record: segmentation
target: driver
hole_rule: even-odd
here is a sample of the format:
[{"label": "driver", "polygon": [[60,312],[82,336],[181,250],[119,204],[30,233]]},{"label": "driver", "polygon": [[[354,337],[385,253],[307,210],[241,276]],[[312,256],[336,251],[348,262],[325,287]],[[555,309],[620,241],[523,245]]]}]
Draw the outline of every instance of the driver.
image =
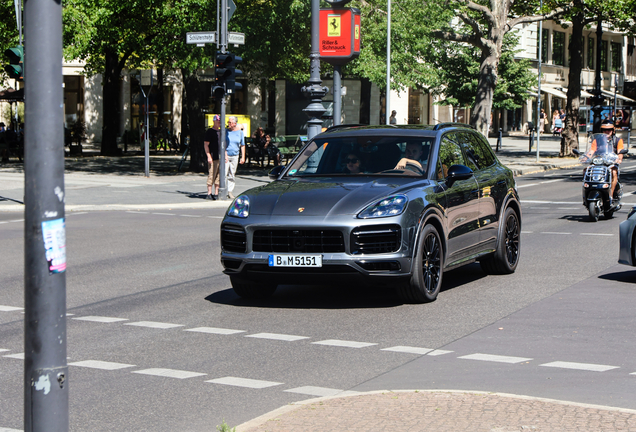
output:
[{"label": "driver", "polygon": [[421,159],[424,152],[423,145],[420,143],[411,142],[406,145],[404,158],[400,159],[395,168],[396,169],[405,169],[407,164],[411,164],[417,166],[420,170],[424,169],[422,167]]},{"label": "driver", "polygon": [[[624,144],[622,139],[615,136],[615,131],[614,124],[609,120],[604,120],[601,126],[601,131],[606,134],[609,142],[612,145],[614,153],[618,154],[618,159],[615,165],[611,166],[612,174],[612,182],[610,192],[610,203],[614,198],[614,192],[618,182],[619,172],[619,164],[622,162],[623,154],[619,152],[624,149]],[[593,140],[590,149],[586,155],[589,158],[596,152],[597,146],[596,140]]]}]

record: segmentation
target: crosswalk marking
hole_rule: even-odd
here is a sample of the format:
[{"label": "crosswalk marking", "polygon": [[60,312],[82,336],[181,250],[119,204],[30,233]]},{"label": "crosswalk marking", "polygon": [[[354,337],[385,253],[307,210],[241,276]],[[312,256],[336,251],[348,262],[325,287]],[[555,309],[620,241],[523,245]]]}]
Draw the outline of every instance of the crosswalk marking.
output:
[{"label": "crosswalk marking", "polygon": [[569,369],[582,370],[601,372],[619,368],[620,367],[614,366],[596,364],[580,363],[572,362],[556,361],[540,365],[540,366]]},{"label": "crosswalk marking", "polygon": [[377,343],[372,343],[360,342],[341,340],[330,339],[326,340],[314,342],[312,343],[314,344],[332,346],[343,347],[356,348],[360,348],[372,346],[377,345]]},{"label": "crosswalk marking", "polygon": [[304,386],[291,389],[285,390],[283,391],[287,392],[301,394],[319,397],[336,396],[334,395],[343,396],[347,396],[357,394],[360,392],[349,391],[345,391],[338,389],[320,387],[312,386]]},{"label": "crosswalk marking", "polygon": [[205,381],[205,382],[217,384],[259,389],[281,385],[284,383],[268,381],[240,378],[228,376],[228,377],[221,378]]},{"label": "crosswalk marking", "polygon": [[207,327],[196,327],[198,328],[187,329],[183,330],[185,331],[205,333],[214,334],[224,335],[228,335],[240,333],[244,333],[244,330],[237,330],[221,328]]},{"label": "crosswalk marking", "polygon": [[259,333],[251,335],[244,336],[246,337],[275,340],[290,341],[295,341],[304,339],[308,339],[309,337],[290,335],[283,334],[267,333]]},{"label": "crosswalk marking", "polygon": [[163,329],[166,329],[178,327],[182,327],[184,325],[157,322],[147,321],[141,321],[137,322],[125,323],[124,325],[143,327]]},{"label": "crosswalk marking", "polygon": [[404,353],[417,354],[423,355],[429,353],[433,351],[432,349],[413,347],[407,346],[395,346],[393,347],[381,349],[383,351],[388,351]]},{"label": "crosswalk marking", "polygon": [[24,353],[19,353],[15,354],[5,355],[2,357],[17,359],[24,360],[25,356],[24,357]]},{"label": "crosswalk marking", "polygon": [[87,321],[105,323],[112,323],[124,321],[126,321],[129,319],[123,318],[108,317],[98,316],[84,316],[86,317],[81,317],[71,318],[74,320]]},{"label": "crosswalk marking", "polygon": [[75,366],[106,370],[115,370],[127,368],[136,366],[135,365],[103,361],[91,360],[87,360],[83,361],[69,363],[69,366]]},{"label": "crosswalk marking", "polygon": [[7,306],[0,305],[0,311],[5,312],[20,311],[24,309],[24,308],[19,307]]},{"label": "crosswalk marking", "polygon": [[451,353],[454,351],[442,350],[435,350],[427,354],[429,356],[437,356]]},{"label": "crosswalk marking", "polygon": [[532,358],[527,358],[508,356],[495,355],[487,354],[478,353],[474,354],[458,357],[460,359],[465,359],[474,360],[495,362],[504,363],[512,363],[512,364],[524,362],[532,360]]},{"label": "crosswalk marking", "polygon": [[142,370],[134,371],[132,373],[148,375],[165,377],[181,379],[184,379],[208,375],[203,373],[194,372],[179,370],[160,368],[151,368]]}]

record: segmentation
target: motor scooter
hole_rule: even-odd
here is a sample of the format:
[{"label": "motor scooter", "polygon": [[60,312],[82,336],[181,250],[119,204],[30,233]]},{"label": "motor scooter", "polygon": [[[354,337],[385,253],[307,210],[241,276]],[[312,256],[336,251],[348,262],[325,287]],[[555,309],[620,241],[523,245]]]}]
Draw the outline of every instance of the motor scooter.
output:
[{"label": "motor scooter", "polygon": [[[612,141],[613,137],[602,134],[591,134],[588,139],[587,149],[584,154],[575,150],[574,153],[580,156],[581,163],[587,166],[584,172],[582,194],[583,206],[587,208],[591,222],[597,222],[602,213],[607,220],[611,218],[614,212],[618,211],[622,206],[622,184],[618,182],[611,201],[609,194],[611,188],[613,172],[611,168],[617,163],[619,156],[615,153]],[[627,153],[628,149],[624,149],[619,152],[623,154]]]}]

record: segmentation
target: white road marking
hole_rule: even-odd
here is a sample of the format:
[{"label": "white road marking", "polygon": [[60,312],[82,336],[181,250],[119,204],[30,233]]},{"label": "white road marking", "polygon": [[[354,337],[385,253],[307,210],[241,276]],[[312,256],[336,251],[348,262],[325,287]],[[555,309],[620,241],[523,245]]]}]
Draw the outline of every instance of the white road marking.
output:
[{"label": "white road marking", "polygon": [[529,234],[533,233],[533,231],[521,231],[521,234]]},{"label": "white road marking", "polygon": [[388,351],[404,353],[416,354],[423,355],[429,353],[433,351],[432,349],[422,348],[407,346],[395,346],[390,348],[380,349],[383,351]]},{"label": "white road marking", "polygon": [[199,215],[194,215],[180,214],[179,216],[184,217],[186,217],[199,218],[203,216]]},{"label": "white road marking", "polygon": [[10,220],[9,222],[22,222],[25,220],[23,219],[18,219],[14,220]]},{"label": "white road marking", "polygon": [[596,364],[579,363],[573,362],[556,361],[549,363],[539,365],[541,366],[559,368],[571,369],[592,371],[601,372],[619,368],[616,366],[612,366]]},{"label": "white road marking", "polygon": [[370,343],[350,341],[329,339],[331,340],[325,340],[312,343],[314,344],[332,346],[344,347],[355,348],[360,348],[378,345],[377,343]]},{"label": "white road marking", "polygon": [[527,184],[519,186],[517,186],[517,189],[528,187],[535,186],[539,184],[540,183],[530,183],[532,184]]},{"label": "white road marking", "polygon": [[359,394],[359,392],[351,391],[345,391],[338,389],[326,388],[322,387],[310,386],[304,386],[286,390],[283,391],[287,392],[308,395],[320,397],[335,396],[335,395],[342,396],[347,396],[352,395]]},{"label": "white road marking", "polygon": [[465,359],[474,360],[495,362],[504,363],[509,363],[514,364],[529,361],[534,359],[530,358],[527,358],[508,356],[495,355],[487,354],[478,353],[459,357],[457,358],[461,359]]},{"label": "white road marking", "polygon": [[194,372],[179,370],[160,368],[151,368],[137,371],[132,371],[132,373],[148,375],[165,377],[181,379],[184,379],[208,375],[203,373]]},{"label": "white road marking", "polygon": [[293,341],[305,339],[309,339],[309,337],[290,335],[281,334],[267,333],[259,333],[251,335],[244,336],[246,337],[275,340],[289,341]]},{"label": "white road marking", "polygon": [[209,218],[218,219],[222,219],[225,217],[223,216],[207,216]]},{"label": "white road marking", "polygon": [[277,382],[258,380],[242,378],[232,377],[226,377],[206,381],[205,382],[217,384],[259,389],[281,385],[284,383]]},{"label": "white road marking", "polygon": [[168,329],[177,327],[181,327],[184,325],[176,324],[166,323],[147,321],[141,321],[137,322],[125,323],[124,325],[143,327],[152,328],[164,329]]},{"label": "white road marking", "polygon": [[228,335],[239,333],[243,333],[246,331],[240,330],[236,330],[220,328],[208,327],[197,327],[199,328],[186,329],[183,331],[187,331],[213,334]]},{"label": "white road marking", "polygon": [[126,213],[142,214],[147,214],[150,212],[136,211],[126,211]]},{"label": "white road marking", "polygon": [[16,354],[5,355],[2,357],[24,360],[24,353],[18,353]]},{"label": "white road marking", "polygon": [[573,233],[567,232],[541,232],[540,234],[557,235],[570,235]]},{"label": "white road marking", "polygon": [[71,215],[79,215],[88,214],[88,212],[68,212],[70,213],[65,213],[66,216]]},{"label": "white road marking", "polygon": [[0,305],[0,311],[4,312],[21,311],[25,308],[18,307]]},{"label": "white road marking", "polygon": [[614,236],[614,234],[608,233],[580,233],[580,235],[587,236]]},{"label": "white road marking", "polygon": [[108,317],[98,316],[87,316],[83,317],[71,318],[74,320],[87,321],[105,323],[113,323],[117,322],[126,321],[129,319],[121,318]]},{"label": "white road marking", "polygon": [[431,352],[426,355],[433,356],[437,356],[451,353],[454,351],[440,350],[435,350]]},{"label": "white road marking", "polygon": [[560,207],[558,208],[556,209],[558,210],[579,210],[579,207]]},{"label": "white road marking", "polygon": [[163,215],[170,216],[174,216],[177,214],[163,213],[154,212],[151,214],[156,215]]},{"label": "white road marking", "polygon": [[23,432],[23,430],[14,429],[8,428],[4,428],[0,427],[0,432]]},{"label": "white road marking", "polygon": [[576,205],[581,203],[579,201],[575,202],[563,201],[565,202],[559,201],[553,201],[533,200],[521,200],[522,205],[523,204],[553,204],[572,205]]},{"label": "white road marking", "polygon": [[0,349],[0,352],[4,352],[11,351],[9,349]]},{"label": "white road marking", "polygon": [[545,184],[557,182],[563,181],[563,179],[555,179],[551,180],[545,181],[540,182],[540,184]]},{"label": "white road marking", "polygon": [[92,360],[87,360],[83,361],[75,362],[67,364],[70,366],[75,366],[91,368],[105,370],[115,370],[127,368],[131,367],[135,367],[135,365],[112,362]]}]

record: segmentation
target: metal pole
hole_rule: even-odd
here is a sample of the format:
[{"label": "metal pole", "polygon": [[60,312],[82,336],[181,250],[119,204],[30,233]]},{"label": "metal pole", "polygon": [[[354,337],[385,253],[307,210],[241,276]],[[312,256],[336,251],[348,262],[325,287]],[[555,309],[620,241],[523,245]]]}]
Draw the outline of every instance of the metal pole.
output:
[{"label": "metal pole", "polygon": [[616,118],[617,118],[616,114],[617,106],[617,90],[619,81],[618,77],[618,73],[616,76],[615,74],[615,89],[614,93],[613,110],[613,119],[612,119],[614,123],[616,122]]},{"label": "metal pole", "polygon": [[601,133],[601,118],[603,99],[601,88],[601,59],[602,37],[602,19],[599,15],[598,19],[596,32],[597,40],[596,54],[595,75],[595,84],[594,95],[592,99],[593,106],[592,110],[594,114],[593,119],[593,133]]},{"label": "metal pole", "polygon": [[25,221],[24,225],[25,245],[25,275],[24,432],[67,432],[69,427],[69,395],[66,334],[66,286],[65,211],[63,110],[62,45],[62,2],[46,0],[29,0],[25,5],[25,191]]},{"label": "metal pole", "polygon": [[307,132],[308,139],[311,139],[321,132],[322,124],[321,116],[326,111],[322,103],[322,98],[328,93],[328,87],[321,86],[320,69],[319,39],[320,9],[320,0],[311,0],[311,42],[310,65],[310,78],[308,82],[309,85],[302,88],[303,94],[310,99],[310,104],[303,110],[309,117]]},{"label": "metal pole", "polygon": [[[226,105],[227,97],[224,91],[221,101],[220,126],[219,167],[219,173],[220,177],[219,184],[219,192],[218,199],[222,201],[228,199],[228,191],[226,165],[225,161],[226,147],[226,123],[225,119],[226,113]],[[221,21],[220,34],[217,40],[220,40],[220,44],[219,48],[221,53],[225,53],[227,48],[227,33],[228,13],[227,0],[220,0],[221,8]]]},{"label": "metal pole", "polygon": [[[539,21],[539,41],[538,64],[538,82],[537,105],[537,120],[536,127],[537,131],[536,136],[536,160],[538,163],[540,156],[540,136],[542,131],[540,129],[541,103],[541,88],[542,48],[543,42],[542,25],[543,21]],[[540,0],[540,13],[542,9],[543,0]]]},{"label": "metal pole", "polygon": [[342,103],[341,92],[342,88],[341,83],[341,69],[340,65],[334,65],[333,91],[334,98],[333,113],[333,125],[341,125],[341,109]]},{"label": "metal pole", "polygon": [[146,95],[145,127],[146,129],[144,147],[145,177],[149,177],[149,99],[150,93],[152,89],[153,79],[152,68],[150,72],[151,76],[151,83],[149,91]]},{"label": "metal pole", "polygon": [[386,79],[385,114],[385,124],[390,124],[390,87],[390,63],[391,43],[390,45],[391,37],[391,0],[388,0],[387,13],[387,42]]}]

